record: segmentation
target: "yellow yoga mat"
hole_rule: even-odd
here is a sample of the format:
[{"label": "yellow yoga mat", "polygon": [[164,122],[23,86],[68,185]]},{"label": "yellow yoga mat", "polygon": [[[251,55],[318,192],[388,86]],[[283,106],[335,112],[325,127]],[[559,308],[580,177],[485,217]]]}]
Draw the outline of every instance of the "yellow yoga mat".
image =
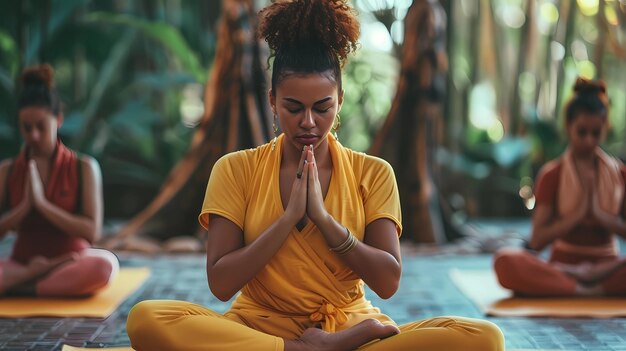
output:
[{"label": "yellow yoga mat", "polygon": [[[93,351],[97,350],[118,351],[133,351],[135,350],[129,347],[106,348],[100,348],[96,349],[92,348],[82,348],[65,345],[64,345],[62,349],[62,351],[83,351],[88,350]],[[530,349],[508,349],[508,351],[533,351]],[[545,351],[549,351],[551,350],[541,349],[541,350]]]},{"label": "yellow yoga mat", "polygon": [[452,269],[449,276],[462,293],[477,305],[481,311],[487,315],[505,317],[553,317],[570,318],[579,317],[608,318],[626,316],[626,298],[601,297],[539,298],[514,297],[511,291],[503,288],[499,284],[494,272],[489,270],[466,270]]},{"label": "yellow yoga mat", "polygon": [[128,347],[106,348],[96,348],[98,349],[90,348],[83,348],[75,347],[67,345],[63,345],[62,351],[72,351],[91,350],[91,351],[98,350],[119,351],[134,351],[132,348]]},{"label": "yellow yoga mat", "polygon": [[89,317],[104,318],[108,316],[132,293],[137,290],[150,275],[150,270],[147,268],[122,268],[111,284],[93,296],[86,298],[32,298],[12,297],[0,298],[0,318],[33,317]]}]

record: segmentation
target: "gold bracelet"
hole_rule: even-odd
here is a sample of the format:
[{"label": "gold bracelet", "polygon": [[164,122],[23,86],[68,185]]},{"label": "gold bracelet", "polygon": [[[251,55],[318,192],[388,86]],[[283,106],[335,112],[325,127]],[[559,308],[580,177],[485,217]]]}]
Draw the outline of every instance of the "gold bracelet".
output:
[{"label": "gold bracelet", "polygon": [[343,250],[339,252],[336,253],[336,254],[341,256],[346,254],[352,250],[357,246],[358,242],[358,241],[354,235],[351,235],[351,241],[350,245]]},{"label": "gold bracelet", "polygon": [[343,243],[336,247],[332,248],[330,248],[330,250],[339,255],[343,255],[352,250],[358,243],[358,239],[353,235],[351,233],[347,227],[346,228],[346,229],[348,236],[346,240]]},{"label": "gold bracelet", "polygon": [[350,244],[351,238],[351,234],[348,228],[346,226],[346,230],[348,235],[345,241],[339,245],[333,248],[330,248],[330,251],[336,252],[344,249]]}]

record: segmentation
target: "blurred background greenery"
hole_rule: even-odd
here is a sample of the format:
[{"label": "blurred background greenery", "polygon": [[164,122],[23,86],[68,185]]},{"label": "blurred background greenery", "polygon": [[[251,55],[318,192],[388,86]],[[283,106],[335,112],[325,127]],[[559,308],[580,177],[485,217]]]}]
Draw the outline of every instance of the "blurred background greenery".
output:
[{"label": "blurred background greenery", "polygon": [[[64,142],[74,149],[93,155],[103,167],[106,218],[129,218],[145,207],[154,197],[173,166],[184,154],[203,111],[203,90],[214,59],[221,6],[219,1],[189,0],[24,0],[0,2],[0,161],[18,153],[22,143],[17,125],[15,94],[20,70],[27,66],[49,61],[56,70],[56,83],[65,104],[65,121],[59,133]],[[626,155],[626,0],[492,0],[441,0],[447,15],[448,72],[444,118],[430,145],[436,184],[460,221],[469,216],[524,216],[533,208],[532,181],[539,167],[562,151],[565,145],[560,111],[577,76],[606,79],[611,103],[611,131],[605,146],[610,153],[624,159]],[[353,0],[362,22],[362,48],[344,69],[345,97],[339,139],[347,146],[365,152],[389,111],[396,87],[398,63],[403,36],[403,20],[412,0]],[[257,9],[269,2],[256,0]]]}]

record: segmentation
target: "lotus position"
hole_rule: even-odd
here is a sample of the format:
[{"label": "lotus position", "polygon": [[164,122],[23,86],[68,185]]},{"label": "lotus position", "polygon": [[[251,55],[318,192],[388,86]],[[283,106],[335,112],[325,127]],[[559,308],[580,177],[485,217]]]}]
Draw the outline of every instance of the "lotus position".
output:
[{"label": "lotus position", "polygon": [[573,96],[565,108],[565,125],[570,145],[561,157],[548,163],[540,170],[535,191],[536,205],[533,215],[530,248],[539,252],[551,243],[551,250],[548,262],[543,261],[531,252],[504,250],[496,255],[494,263],[495,271],[502,286],[522,295],[536,296],[611,295],[626,295],[626,260],[619,256],[616,234],[626,238],[626,205],[624,191],[626,180],[626,168],[622,162],[606,154],[599,146],[606,134],[608,124],[608,99],[604,83],[588,81],[579,78],[575,84]]},{"label": "lotus position", "polygon": [[229,310],[223,315],[189,302],[162,300],[141,302],[132,309],[128,319],[127,330],[135,350],[353,350],[360,347],[364,350],[482,350],[504,350],[502,332],[491,322],[459,317],[440,317],[398,325],[364,297],[364,283],[385,300],[397,291],[401,274],[400,246],[401,220],[399,196],[392,167],[383,160],[353,151],[341,145],[333,134],[339,126],[338,115],[344,96],[341,80],[341,64],[356,46],[358,24],[355,14],[343,1],[300,1],[277,1],[260,12],[260,33],[275,53],[269,99],[276,123],[284,132],[265,145],[225,155],[213,167],[199,221],[208,230],[207,253],[207,275],[210,291],[221,300],[227,301],[240,292]]},{"label": "lotus position", "polygon": [[76,297],[89,296],[106,286],[119,269],[118,259],[108,251],[90,248],[91,244],[99,238],[102,222],[102,197],[100,168],[93,158],[77,154],[65,146],[56,135],[63,121],[61,103],[53,84],[53,70],[48,64],[25,70],[22,76],[22,89],[18,96],[19,128],[26,145],[15,158],[0,163],[0,238],[12,229],[18,234],[9,258],[0,260],[0,294],[58,297]]}]

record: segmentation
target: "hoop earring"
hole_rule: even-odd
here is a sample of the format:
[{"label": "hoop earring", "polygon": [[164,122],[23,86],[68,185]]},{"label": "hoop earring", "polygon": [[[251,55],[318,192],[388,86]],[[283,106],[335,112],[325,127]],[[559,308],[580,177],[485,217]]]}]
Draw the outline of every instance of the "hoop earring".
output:
[{"label": "hoop earring", "polygon": [[274,112],[273,121],[273,131],[275,136],[274,137],[272,143],[271,150],[273,151],[275,148],[277,140],[278,133],[277,120],[277,116]]},{"label": "hoop earring", "polygon": [[335,120],[335,124],[332,128],[333,134],[336,140],[339,140],[337,132],[339,131],[341,126],[340,116],[341,115],[337,114]]}]

